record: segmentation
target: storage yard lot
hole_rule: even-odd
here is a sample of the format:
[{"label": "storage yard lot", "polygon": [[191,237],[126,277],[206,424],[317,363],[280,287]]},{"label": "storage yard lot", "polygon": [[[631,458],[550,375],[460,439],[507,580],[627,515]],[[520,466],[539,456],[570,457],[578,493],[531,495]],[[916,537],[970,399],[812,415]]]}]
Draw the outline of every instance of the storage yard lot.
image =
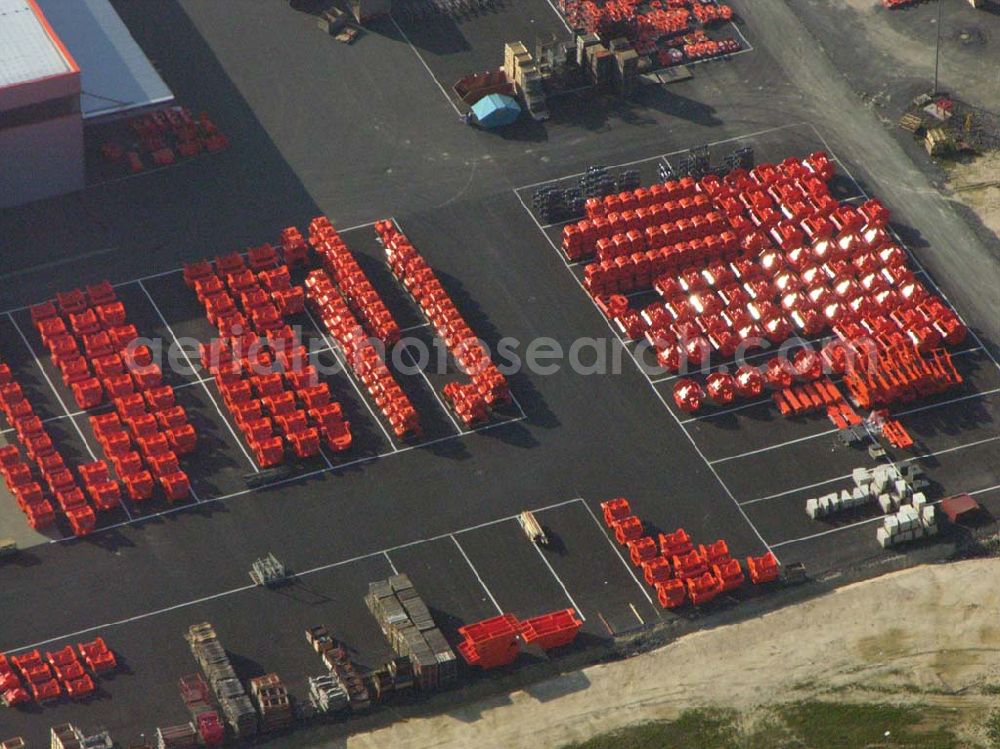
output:
[{"label": "storage yard lot", "polygon": [[[213,330],[179,272],[183,262],[277,240],[280,229],[325,213],[334,222],[407,334],[426,340],[433,332],[387,271],[370,222],[393,216],[432,266],[472,328],[492,346],[500,339],[614,337],[557,249],[560,226],[544,228],[530,210],[532,189],[595,165],[633,164],[650,184],[662,157],[670,164],[687,148],[710,142],[717,158],[738,145],[752,145],[760,162],[826,149],[839,165],[832,192],[845,201],[870,192],[886,202],[929,287],[936,281],[975,333],[953,354],[964,385],[914,405],[901,419],[919,444],[914,454],[935,484],[932,498],[967,490],[988,507],[1000,508],[996,315],[982,294],[967,230],[947,207],[928,210],[903,187],[913,168],[874,123],[842,126],[841,80],[810,89],[749,8],[740,27],[754,51],[696,66],[694,80],[644,91],[633,105],[583,92],[551,102],[553,118],[544,125],[522,122],[504,137],[463,127],[446,97],[452,79],[500,60],[506,30],[547,35],[565,28],[545,0],[508,1],[495,16],[450,26],[438,34],[383,22],[349,46],[334,43],[286,4],[164,0],[153,14],[143,3],[115,5],[179,99],[194,111],[207,110],[230,140],[230,149],[151,173],[94,184],[82,193],[0,214],[0,234],[8,263],[0,303],[0,351],[71,464],[100,453],[84,414],[78,413],[32,326],[27,306],[79,284],[110,278],[142,336],[211,338]],[[565,367],[549,377],[523,371],[509,378],[516,402],[500,419],[472,431],[459,427],[435,396],[449,376],[407,376],[402,382],[424,421],[427,434],[411,444],[394,438],[344,371],[325,378],[353,426],[354,447],[294,464],[291,477],[261,489],[248,490],[245,476],[256,468],[203,372],[169,376],[200,437],[197,452],[182,460],[197,499],[172,507],[158,500],[100,516],[99,529],[86,539],[33,535],[10,496],[0,496],[0,533],[31,547],[0,570],[0,610],[15,612],[0,624],[0,651],[64,645],[102,634],[124,665],[91,702],[3,712],[4,732],[41,743],[50,725],[68,720],[128,738],[187,718],[175,681],[197,669],[181,635],[192,622],[212,621],[242,677],[276,670],[295,693],[323,666],[302,638],[305,627],[324,623],[366,667],[380,664],[391,652],[361,599],[369,581],[407,572],[453,645],[457,627],[505,611],[525,617],[572,605],[585,619],[578,652],[657,623],[713,621],[767,604],[768,594],[749,585],[699,614],[661,610],[599,521],[599,501],[624,494],[647,525],[666,531],[683,526],[698,543],[724,538],[739,558],[772,549],[784,564],[802,560],[816,577],[875,573],[889,555],[875,544],[875,511],[812,522],[803,511],[805,498],[849,484],[851,468],[872,463],[863,451],[833,445],[832,423],[822,415],[786,420],[767,402],[689,416],[673,407],[671,375],[642,373],[627,356],[620,375],[582,376]],[[246,574],[252,561],[271,550],[300,578],[273,592],[252,587]],[[557,541],[550,551],[530,546],[515,519],[531,508]],[[954,545],[944,538],[917,553],[947,556]],[[304,338],[323,337],[311,319],[301,317]],[[302,746],[294,735],[273,745]],[[802,55],[803,76],[817,63]]]}]

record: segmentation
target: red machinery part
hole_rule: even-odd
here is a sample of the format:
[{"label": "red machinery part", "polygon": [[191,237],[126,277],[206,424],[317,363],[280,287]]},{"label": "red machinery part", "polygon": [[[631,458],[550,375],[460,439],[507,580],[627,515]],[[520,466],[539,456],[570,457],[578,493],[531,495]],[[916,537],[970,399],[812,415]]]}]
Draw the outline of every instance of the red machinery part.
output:
[{"label": "red machinery part", "polygon": [[674,400],[679,409],[687,413],[695,413],[701,406],[705,393],[700,384],[693,380],[688,378],[682,378],[674,385],[673,392]]},{"label": "red machinery part", "polygon": [[602,511],[604,521],[609,528],[613,526],[614,522],[629,516],[632,514],[628,499],[623,497],[619,497],[602,502],[600,506]]},{"label": "red machinery part", "polygon": [[694,606],[706,604],[713,600],[722,590],[722,586],[719,580],[711,572],[707,571],[698,576],[687,578],[686,583],[688,596]]},{"label": "red machinery part", "polygon": [[709,398],[717,405],[726,405],[732,403],[735,399],[737,391],[734,377],[728,373],[716,372],[708,376],[705,389]]},{"label": "red machinery part", "polygon": [[769,360],[767,366],[765,376],[765,381],[768,386],[773,389],[782,389],[790,386],[795,375],[795,370],[791,363],[781,354]]},{"label": "red machinery part", "polygon": [[637,539],[629,540],[626,544],[632,564],[637,567],[641,567],[643,563],[657,556],[658,552],[656,541],[652,537],[644,536]]},{"label": "red machinery part", "polygon": [[780,571],[777,560],[773,553],[769,551],[763,555],[758,557],[750,556],[746,558],[746,566],[752,583],[756,584],[760,584],[773,581],[779,577]]},{"label": "red machinery part", "polygon": [[575,609],[568,608],[521,621],[518,630],[521,640],[527,645],[536,645],[546,650],[567,645],[573,641],[582,625],[582,621],[576,617]]},{"label": "red machinery part", "polygon": [[663,608],[674,608],[683,604],[686,599],[687,591],[684,581],[677,579],[672,579],[662,582],[656,583],[655,588],[658,600]]},{"label": "red machinery part", "polygon": [[669,561],[665,556],[659,555],[643,562],[641,566],[644,580],[650,585],[655,585],[669,580],[671,576],[671,570]]},{"label": "red machinery part", "polygon": [[517,657],[520,650],[520,642],[518,638],[520,624],[515,616],[507,613],[493,618],[460,627],[457,632],[463,639],[458,646],[459,652],[469,665],[489,669],[511,664]]},{"label": "red machinery part", "polygon": [[672,558],[672,565],[675,577],[681,580],[699,576],[708,570],[708,560],[697,550],[693,550],[683,555],[677,555]]},{"label": "red machinery part", "polygon": [[793,364],[796,376],[799,380],[806,381],[816,380],[823,375],[823,361],[819,354],[811,349],[806,348],[797,351],[793,357]]},{"label": "red machinery part", "polygon": [[671,533],[660,533],[658,539],[661,555],[669,559],[675,556],[681,556],[690,553],[693,549],[692,541],[690,537],[682,527]]},{"label": "red machinery part", "polygon": [[754,398],[758,397],[763,393],[764,385],[764,378],[759,369],[748,364],[744,364],[738,368],[735,377],[735,385],[736,391],[741,398]]},{"label": "red machinery part", "polygon": [[203,743],[208,747],[220,746],[223,742],[225,738],[225,730],[216,711],[207,711],[199,714],[196,719],[197,723],[197,730],[202,739]]},{"label": "red machinery part", "polygon": [[616,540],[620,545],[624,545],[631,541],[636,540],[642,536],[643,532],[643,524],[637,516],[631,515],[615,521],[612,525],[612,529]]}]

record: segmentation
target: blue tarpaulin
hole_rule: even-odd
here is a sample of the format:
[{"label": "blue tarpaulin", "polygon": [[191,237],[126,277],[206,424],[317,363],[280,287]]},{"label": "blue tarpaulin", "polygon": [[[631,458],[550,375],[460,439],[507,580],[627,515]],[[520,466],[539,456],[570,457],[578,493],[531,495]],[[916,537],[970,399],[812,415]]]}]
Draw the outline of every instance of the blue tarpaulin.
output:
[{"label": "blue tarpaulin", "polygon": [[485,128],[490,129],[512,123],[517,119],[521,111],[519,104],[511,97],[500,94],[489,94],[481,99],[472,106],[472,111],[479,125]]}]

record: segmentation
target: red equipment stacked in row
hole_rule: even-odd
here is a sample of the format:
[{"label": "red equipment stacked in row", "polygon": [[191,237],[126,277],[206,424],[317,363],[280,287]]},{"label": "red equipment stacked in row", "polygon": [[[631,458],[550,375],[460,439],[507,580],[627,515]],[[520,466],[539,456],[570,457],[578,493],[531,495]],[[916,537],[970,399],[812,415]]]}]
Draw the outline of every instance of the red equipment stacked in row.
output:
[{"label": "red equipment stacked in row", "polygon": [[[682,528],[668,534],[660,533],[657,540],[645,534],[642,521],[632,513],[629,501],[622,496],[601,503],[603,519],[619,544],[626,547],[633,565],[641,569],[644,580],[655,588],[658,600],[663,608],[676,608],[689,599],[694,606],[708,603],[721,593],[737,589],[745,580],[739,561],[731,557],[727,543],[723,540],[695,547],[687,533]],[[748,570],[769,564],[761,558],[747,557]],[[750,577],[756,583],[765,581],[765,576]],[[769,551],[765,556],[773,560],[773,555]]]},{"label": "red equipment stacked in row", "polygon": [[343,351],[351,368],[370,393],[380,411],[385,415],[397,437],[404,438],[417,437],[421,432],[418,414],[407,396],[386,366],[382,358],[325,271],[317,270],[310,273],[305,282],[307,299],[313,312],[320,320],[323,326],[335,339]]},{"label": "red equipment stacked in row", "polygon": [[574,609],[564,609],[547,613],[527,620],[520,620],[512,614],[505,614],[461,627],[458,632],[463,638],[457,649],[469,665],[477,666],[485,670],[508,665],[518,657],[522,641],[525,645],[533,645],[548,650],[570,644],[575,638],[582,624]]},{"label": "red equipment stacked in row", "polygon": [[309,227],[309,241],[319,257],[323,267],[336,286],[354,314],[362,323],[367,333],[380,341],[387,347],[399,341],[401,335],[399,326],[366,276],[345,243],[326,216],[313,218]]},{"label": "red equipment stacked in row", "polygon": [[320,381],[315,367],[308,363],[307,352],[285,317],[303,312],[305,295],[301,286],[292,286],[288,262],[303,264],[309,252],[299,232],[291,226],[282,232],[282,250],[290,255],[284,261],[270,243],[248,250],[248,264],[238,252],[216,258],[214,265],[206,260],[184,266],[185,282],[194,289],[209,318],[224,337],[201,346],[200,361],[213,376],[225,403],[260,466],[271,467],[284,461],[286,445],[299,459],[319,454],[323,439],[332,451],[348,450],[352,442],[349,422],[344,419],[340,403],[333,401],[327,384]]},{"label": "red equipment stacked in row", "polygon": [[134,173],[141,172],[145,167],[140,154],[148,154],[156,167],[169,166],[177,160],[172,144],[176,149],[176,154],[183,158],[190,158],[204,151],[216,152],[228,147],[228,139],[220,133],[206,113],[201,113],[196,120],[185,107],[176,106],[152,112],[129,120],[128,124],[138,142],[138,148],[127,152],[119,142],[111,141],[102,144],[101,152],[106,161],[117,162],[126,154],[130,170]]},{"label": "red equipment stacked in row", "polygon": [[75,649],[69,644],[59,651],[47,651],[44,658],[38,649],[8,658],[0,653],[0,701],[9,707],[33,701],[40,703],[57,699],[64,693],[72,699],[82,699],[92,694],[96,688],[92,677],[114,669],[117,664],[114,654],[108,649],[102,638],[98,637],[92,642],[78,644],[79,655],[83,660],[82,664]]},{"label": "red equipment stacked in row", "polygon": [[858,406],[865,409],[877,408],[899,402],[907,402],[937,394],[964,381],[955,368],[948,351],[941,349],[935,349],[928,352],[928,356],[922,356],[920,350],[909,341],[903,340],[895,345],[887,345],[878,349],[875,358],[865,357],[851,357],[849,366],[845,376],[845,384]]},{"label": "red equipment stacked in row", "polygon": [[[17,446],[10,444],[0,447],[0,470],[8,487],[33,528],[42,529],[54,523],[55,513],[51,500],[55,501],[66,517],[75,536],[89,534],[95,527],[96,517],[94,512],[50,436],[6,364],[0,364],[0,404],[9,424],[15,431],[17,440],[24,448],[29,461],[35,465],[42,480],[48,488],[48,496],[33,473],[30,464],[23,461]],[[98,509],[110,509],[102,503]]]},{"label": "red equipment stacked in row", "polygon": [[71,390],[80,409],[88,409],[104,403],[106,397],[114,397],[113,392],[119,380],[108,378],[119,374],[117,366],[106,372],[100,367],[105,361],[115,357],[121,365],[119,355],[138,335],[134,326],[127,324],[124,306],[116,297],[114,289],[109,282],[105,281],[82,290],[77,289],[57,294],[57,304],[47,302],[31,307],[31,316],[44,344],[49,350],[53,363],[59,368],[63,381]]},{"label": "red equipment stacked in row", "polygon": [[486,669],[508,665],[516,659],[520,651],[520,644],[517,638],[518,632],[518,619],[510,613],[460,627],[458,633],[463,639],[456,648],[468,664]]},{"label": "red equipment stacked in row", "polygon": [[[147,346],[133,344],[138,335],[135,326],[128,323],[124,305],[117,300],[111,283],[104,281],[83,291],[75,290],[57,295],[59,311],[49,302],[30,309],[36,326],[82,408],[94,407],[109,397],[115,406],[115,413],[89,417],[94,433],[132,501],[142,501],[151,498],[155,482],[161,486],[167,499],[172,502],[190,496],[190,480],[178,463],[178,456],[190,454],[196,448],[197,436],[183,408],[176,404],[174,388],[163,382],[162,371],[152,360],[152,353]],[[108,509],[120,501],[120,488],[112,481],[106,461],[98,461],[80,467],[81,476],[98,509]],[[73,380],[73,373],[90,373],[92,367],[93,375]],[[84,356],[79,355],[78,344],[83,346]]]},{"label": "red equipment stacked in row", "polygon": [[[584,268],[584,282],[601,308],[631,340],[644,336],[656,348],[659,364],[675,372],[685,363],[699,365],[713,349],[725,357],[768,343],[779,344],[794,334],[813,337],[829,330],[848,347],[863,339],[873,340],[882,353],[912,347],[925,359],[914,385],[894,388],[906,397],[952,385],[957,381],[938,346],[960,344],[967,331],[955,313],[917,281],[904,251],[888,231],[889,211],[874,198],[857,207],[834,200],[827,185],[836,169],[824,152],[817,152],[804,159],[789,158],[778,164],[761,164],[751,170],[735,169],[723,177],[708,175],[695,184],[695,197],[710,200],[714,212],[722,215],[734,237],[729,256],[682,244],[663,250],[632,253],[594,262]],[[564,229],[564,246],[580,254],[602,242],[593,221],[613,215],[621,228],[630,226],[620,218],[626,214],[636,227],[666,187],[661,185],[642,191],[631,191],[588,203],[588,220]],[[652,286],[662,299],[640,310],[631,309],[623,293]],[[687,411],[701,403],[698,387],[687,382],[678,385],[677,403]],[[865,392],[881,392],[870,401],[897,397],[878,383],[866,383]],[[629,234],[640,235],[632,228],[605,247],[629,247]],[[724,401],[735,383],[719,382],[714,388]],[[675,193],[692,189],[673,182]],[[901,355],[884,353],[884,358],[893,361]]]},{"label": "red equipment stacked in row", "polygon": [[451,381],[443,389],[443,393],[453,409],[467,426],[487,420],[492,408],[510,402],[511,398],[507,380],[492,362],[487,352],[459,312],[429,265],[391,220],[376,222],[375,229],[385,249],[389,265],[399,281],[415,300],[448,348],[461,369],[471,380],[466,384]]}]

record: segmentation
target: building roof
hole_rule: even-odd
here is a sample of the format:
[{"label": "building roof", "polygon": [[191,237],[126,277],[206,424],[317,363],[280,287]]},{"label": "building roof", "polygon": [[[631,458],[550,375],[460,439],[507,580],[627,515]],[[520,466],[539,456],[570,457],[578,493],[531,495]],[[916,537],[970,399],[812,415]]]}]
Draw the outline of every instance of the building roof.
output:
[{"label": "building roof", "polygon": [[73,58],[49,24],[45,16],[33,0],[0,0],[0,89],[7,88],[40,80],[76,73],[78,68]]},{"label": "building roof", "polygon": [[[53,28],[79,63],[81,72],[81,110],[85,119],[119,114],[133,110],[151,107],[173,100],[173,95],[108,0],[36,0]],[[3,4],[12,0],[0,0]]]}]

